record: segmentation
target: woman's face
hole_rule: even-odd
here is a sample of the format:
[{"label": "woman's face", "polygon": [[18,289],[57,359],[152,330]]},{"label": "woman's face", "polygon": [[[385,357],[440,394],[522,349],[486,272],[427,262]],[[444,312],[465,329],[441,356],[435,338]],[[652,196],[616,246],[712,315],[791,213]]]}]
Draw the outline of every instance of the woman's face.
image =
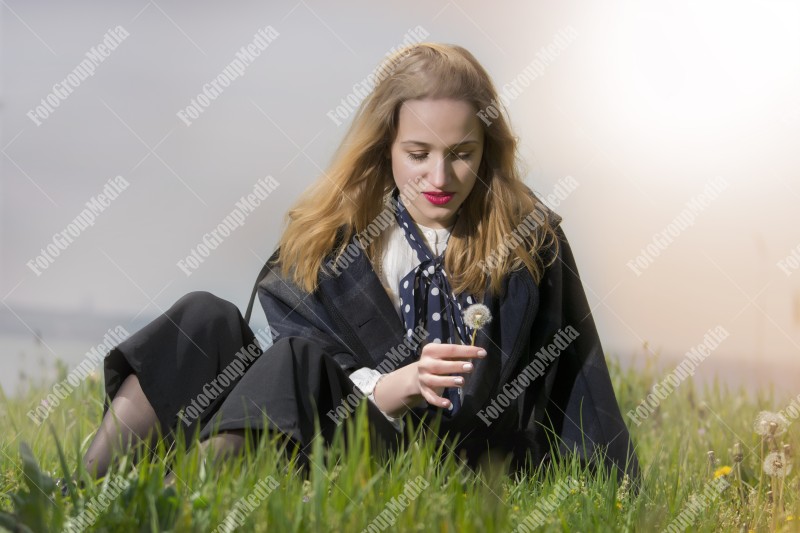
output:
[{"label": "woman's face", "polygon": [[483,151],[483,132],[480,121],[473,106],[467,101],[448,99],[405,100],[399,111],[398,130],[390,150],[393,178],[399,190],[407,195],[403,200],[413,220],[420,225],[438,229],[450,227],[455,221],[456,211],[470,193],[475,182]]}]

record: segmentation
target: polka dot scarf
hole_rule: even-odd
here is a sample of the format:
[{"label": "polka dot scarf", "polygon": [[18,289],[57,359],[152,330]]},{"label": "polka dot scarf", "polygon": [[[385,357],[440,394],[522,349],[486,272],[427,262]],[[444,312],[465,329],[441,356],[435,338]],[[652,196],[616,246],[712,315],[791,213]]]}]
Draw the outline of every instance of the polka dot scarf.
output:
[{"label": "polka dot scarf", "polygon": [[[420,263],[400,280],[399,286],[400,304],[407,336],[412,337],[413,329],[418,325],[423,325],[428,332],[428,342],[459,344],[466,344],[473,331],[463,321],[463,310],[476,301],[472,296],[453,293],[444,268],[444,249],[440,256],[434,257],[399,197],[399,189],[395,188],[391,196],[396,205],[395,214],[398,225],[403,231],[408,243],[417,254]],[[451,401],[450,415],[456,414],[461,404],[458,388],[445,388],[443,395]],[[462,211],[460,206],[455,216]]]}]

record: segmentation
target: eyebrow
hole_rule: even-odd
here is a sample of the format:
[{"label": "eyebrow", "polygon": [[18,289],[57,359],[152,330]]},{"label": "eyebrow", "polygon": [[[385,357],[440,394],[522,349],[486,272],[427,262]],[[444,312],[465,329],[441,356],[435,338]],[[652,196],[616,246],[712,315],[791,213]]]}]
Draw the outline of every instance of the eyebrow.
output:
[{"label": "eyebrow", "polygon": [[[465,145],[472,144],[479,144],[479,141],[474,139],[470,139],[465,141],[459,142],[447,148],[452,149]],[[430,147],[431,145],[427,143],[421,141],[411,140],[401,142],[401,144],[411,144],[418,145],[424,147]]]}]

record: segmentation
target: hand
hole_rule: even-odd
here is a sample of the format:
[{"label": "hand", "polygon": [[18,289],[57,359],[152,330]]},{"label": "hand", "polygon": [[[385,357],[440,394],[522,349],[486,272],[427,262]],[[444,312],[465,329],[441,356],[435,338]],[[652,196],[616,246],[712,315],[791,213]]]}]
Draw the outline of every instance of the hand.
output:
[{"label": "hand", "polygon": [[424,345],[418,361],[414,363],[417,371],[414,386],[415,392],[431,405],[444,408],[448,408],[451,404],[449,400],[441,396],[445,388],[463,386],[464,378],[453,374],[470,374],[474,368],[471,359],[482,359],[487,356],[485,350],[479,346],[439,343],[429,343]]}]

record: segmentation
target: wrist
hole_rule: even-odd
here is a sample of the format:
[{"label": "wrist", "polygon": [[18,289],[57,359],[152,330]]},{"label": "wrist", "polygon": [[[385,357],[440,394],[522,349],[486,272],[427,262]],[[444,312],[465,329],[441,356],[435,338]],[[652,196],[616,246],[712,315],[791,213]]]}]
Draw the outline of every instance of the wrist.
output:
[{"label": "wrist", "polygon": [[[392,376],[390,372],[389,374],[384,374],[376,381],[372,394],[372,399],[376,406],[388,416],[392,418],[400,418],[404,414],[405,410],[401,408],[393,410],[385,405],[383,404],[384,395],[387,391],[385,389],[379,390],[381,383],[385,385],[387,381],[391,382],[395,381],[391,378],[395,378],[398,376]],[[393,404],[393,400],[390,397],[389,402]]]}]

